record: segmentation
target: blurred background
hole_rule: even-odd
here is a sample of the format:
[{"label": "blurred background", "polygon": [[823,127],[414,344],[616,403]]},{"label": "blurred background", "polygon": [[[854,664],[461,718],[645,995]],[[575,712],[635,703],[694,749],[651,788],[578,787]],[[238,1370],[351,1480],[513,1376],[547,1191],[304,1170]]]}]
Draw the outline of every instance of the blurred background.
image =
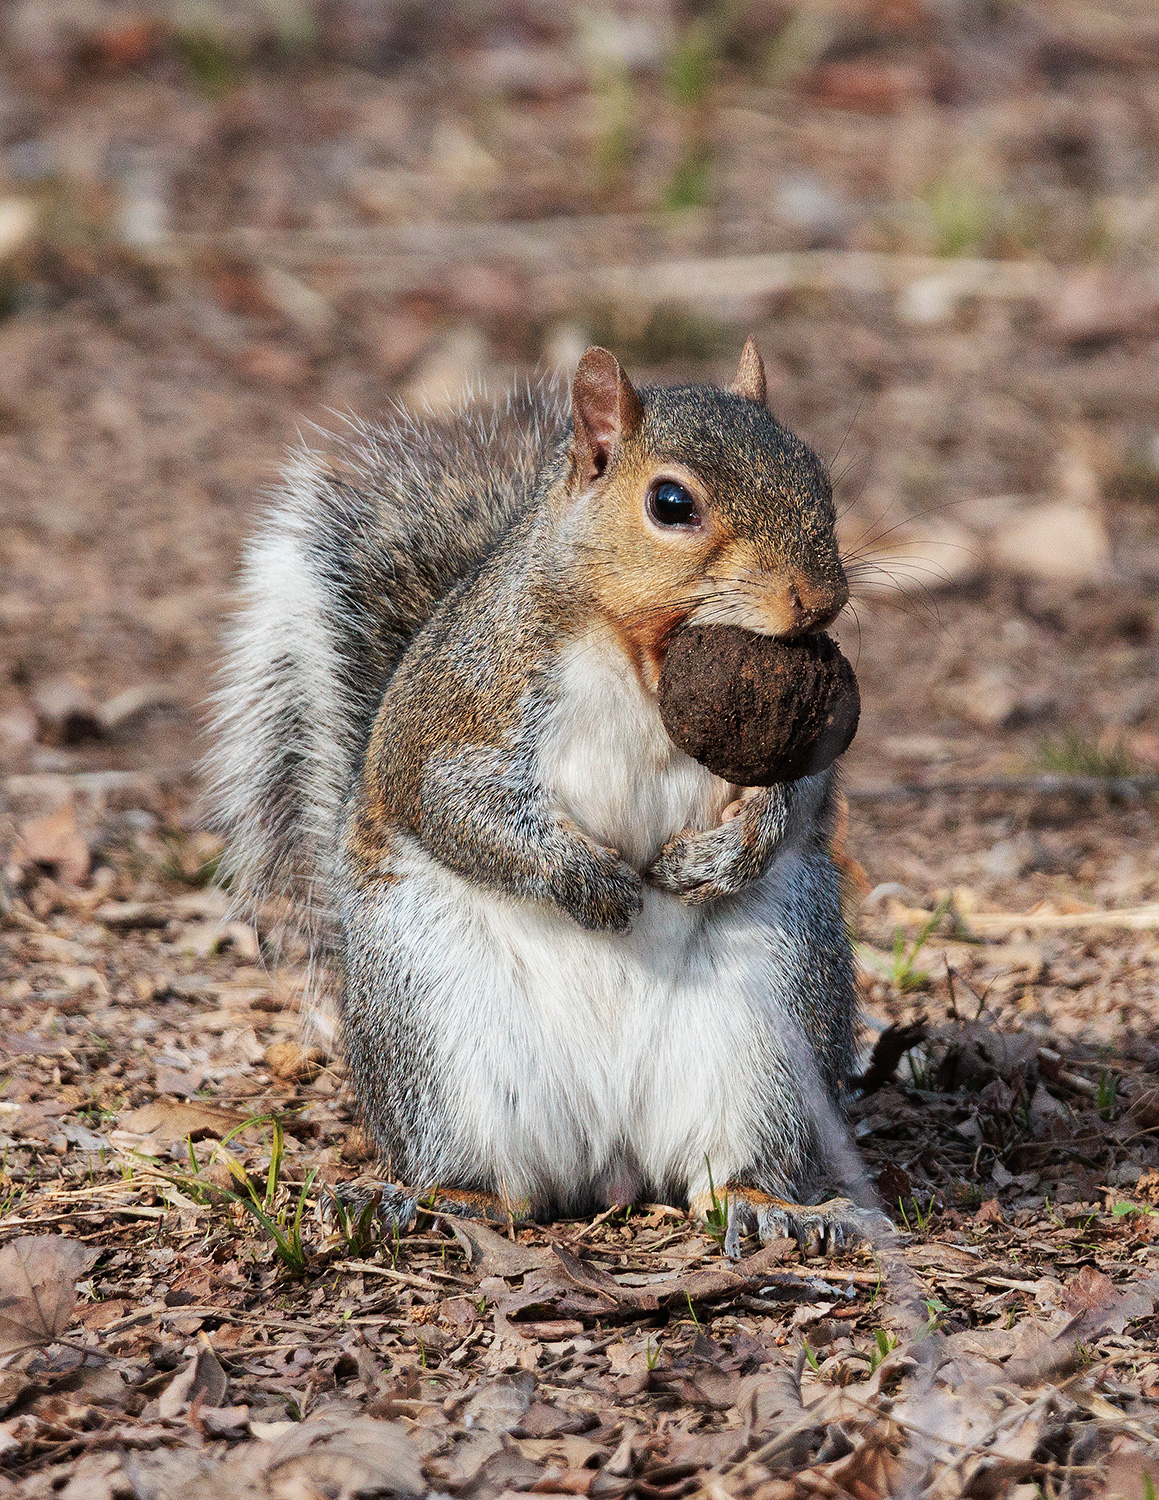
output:
[{"label": "blurred background", "polygon": [[[744,335],[753,331],[768,362],[772,407],[833,465],[857,606],[838,632],[863,684],[864,724],[849,759],[850,846],[873,888],[913,902],[956,888],[963,903],[1130,906],[1159,896],[1153,807],[1138,791],[1159,769],[1159,15],[1152,0],[645,0],[581,6],[544,0],[10,0],[0,9],[0,631],[0,761],[9,805],[30,809],[54,778],[113,772],[152,779],[169,820],[197,829],[192,772],[219,627],[242,539],[290,443],[400,401],[440,406],[470,380],[498,392],[517,374],[571,367],[589,340],[611,345],[638,379],[730,378]],[[1155,996],[1156,942],[1146,931],[1101,958],[1089,951],[1102,985],[1074,1029],[1135,1025]],[[1093,795],[1010,794],[1011,782],[1058,772],[1107,784]],[[1036,1004],[1017,964],[1004,991],[1015,1006]],[[930,794],[929,787],[966,780],[999,790]]]}]

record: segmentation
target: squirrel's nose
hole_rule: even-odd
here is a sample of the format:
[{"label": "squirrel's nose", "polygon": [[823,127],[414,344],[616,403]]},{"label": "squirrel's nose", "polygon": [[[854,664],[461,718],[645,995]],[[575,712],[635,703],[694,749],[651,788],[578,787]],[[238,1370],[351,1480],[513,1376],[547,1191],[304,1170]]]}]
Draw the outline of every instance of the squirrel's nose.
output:
[{"label": "squirrel's nose", "polygon": [[783,633],[785,638],[794,639],[824,629],[835,620],[848,600],[848,588],[843,579],[839,584],[819,583],[796,578],[788,584],[786,602],[791,627]]}]

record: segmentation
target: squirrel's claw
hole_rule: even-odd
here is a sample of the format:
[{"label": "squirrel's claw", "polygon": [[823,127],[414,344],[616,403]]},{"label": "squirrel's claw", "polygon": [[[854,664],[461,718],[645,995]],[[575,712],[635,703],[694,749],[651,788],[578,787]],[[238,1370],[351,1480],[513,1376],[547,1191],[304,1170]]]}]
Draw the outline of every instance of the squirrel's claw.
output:
[{"label": "squirrel's claw", "polygon": [[[804,1253],[811,1256],[830,1255],[865,1241],[874,1243],[897,1232],[892,1222],[878,1210],[859,1207],[847,1198],[835,1198],[816,1205],[797,1204],[745,1186],[730,1185],[722,1196],[728,1201],[723,1250],[731,1259],[740,1259],[741,1241],[746,1235],[756,1234],[763,1246],[784,1238],[795,1238]],[[693,1203],[693,1212],[707,1217],[707,1207],[698,1201]]]},{"label": "squirrel's claw", "polygon": [[719,825],[706,831],[685,830],[666,844],[645,876],[653,886],[676,895],[686,904],[697,905],[713,899],[737,893],[764,873],[780,835],[780,823],[771,815],[779,806],[780,789],[765,787],[745,788],[723,811]]},{"label": "squirrel's claw", "polygon": [[[895,1227],[886,1215],[875,1209],[860,1207],[846,1198],[835,1198],[818,1205],[780,1205],[768,1218],[769,1229],[776,1222],[779,1235],[792,1234],[806,1255],[830,1255],[866,1241],[872,1244],[896,1233]],[[767,1243],[766,1226],[761,1224],[762,1243]]]}]

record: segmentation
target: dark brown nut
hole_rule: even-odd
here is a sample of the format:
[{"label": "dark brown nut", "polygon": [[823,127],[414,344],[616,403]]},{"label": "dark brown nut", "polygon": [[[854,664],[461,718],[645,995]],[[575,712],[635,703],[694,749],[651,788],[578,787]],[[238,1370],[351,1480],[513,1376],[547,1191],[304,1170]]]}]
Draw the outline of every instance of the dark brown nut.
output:
[{"label": "dark brown nut", "polygon": [[660,677],[659,700],[661,718],[670,737],[684,751],[726,781],[743,786],[773,785],[823,771],[850,745],[856,731],[860,709],[859,690],[852,666],[829,637],[815,634],[789,643],[727,625],[693,625],[680,628],[671,638]]}]

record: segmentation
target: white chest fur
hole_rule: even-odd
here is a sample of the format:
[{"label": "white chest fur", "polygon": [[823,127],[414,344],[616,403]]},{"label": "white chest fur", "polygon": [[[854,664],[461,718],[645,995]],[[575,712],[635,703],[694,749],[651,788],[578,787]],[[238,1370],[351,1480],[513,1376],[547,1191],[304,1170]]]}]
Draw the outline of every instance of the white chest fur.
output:
[{"label": "white chest fur", "polygon": [[638,869],[646,868],[669,839],[685,828],[702,830],[714,827],[734,793],[731,787],[679,750],[668,737],[661,722],[655,697],[645,690],[626,655],[612,637],[593,633],[570,645],[561,661],[558,694],[541,743],[537,772],[552,801],[596,841],[618,850],[626,861]]},{"label": "white chest fur", "polygon": [[423,1146],[423,1182],[482,1182],[534,1202],[561,1205],[631,1199],[647,1184],[652,1192],[695,1195],[727,1180],[749,1163],[773,1116],[787,1169],[804,1151],[800,1112],[779,1105],[794,1098],[789,1012],[783,1007],[780,956],[793,946],[781,925],[782,891],[793,879],[794,857],[724,907],[693,909],[651,889],[631,932],[587,932],[550,905],[513,900],[467,881],[437,863],[408,835],[395,848],[395,879],[376,899],[369,934],[424,979],[410,998],[411,1024],[434,1051],[429,1064],[446,1091],[446,1123]]}]

